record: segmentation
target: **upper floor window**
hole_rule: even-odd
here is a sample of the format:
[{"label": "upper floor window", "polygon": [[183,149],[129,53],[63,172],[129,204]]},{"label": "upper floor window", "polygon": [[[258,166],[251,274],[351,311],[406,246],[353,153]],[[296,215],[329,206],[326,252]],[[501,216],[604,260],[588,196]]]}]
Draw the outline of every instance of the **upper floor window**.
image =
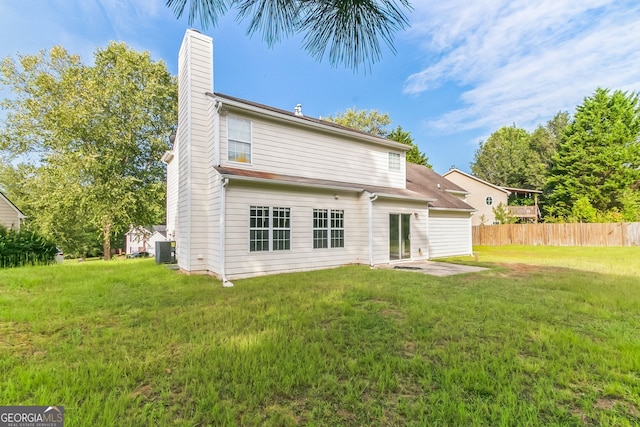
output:
[{"label": "upper floor window", "polygon": [[389,170],[392,171],[400,171],[401,169],[401,155],[398,153],[389,152]]},{"label": "upper floor window", "polygon": [[228,128],[228,160],[238,162],[251,163],[251,146],[252,128],[251,121],[231,116],[228,116],[227,120]]},{"label": "upper floor window", "polygon": [[491,206],[493,204],[493,200],[492,196],[487,196],[485,200],[486,205]]}]

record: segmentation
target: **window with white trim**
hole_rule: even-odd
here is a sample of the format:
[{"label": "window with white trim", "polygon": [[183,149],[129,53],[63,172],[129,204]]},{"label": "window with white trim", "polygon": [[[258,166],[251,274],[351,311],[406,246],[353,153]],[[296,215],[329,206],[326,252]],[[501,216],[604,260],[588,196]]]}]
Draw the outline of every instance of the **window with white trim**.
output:
[{"label": "window with white trim", "polygon": [[344,210],[313,209],[313,249],[330,248],[343,248],[345,243],[344,232]]},{"label": "window with white trim", "polygon": [[259,206],[250,206],[249,243],[249,252],[266,251],[289,250],[291,243],[291,227],[290,208]]},{"label": "window with white trim", "polygon": [[344,210],[331,210],[331,248],[340,248],[344,247]]},{"label": "window with white trim", "polygon": [[251,141],[252,133],[252,124],[250,120],[240,118],[232,116],[227,116],[228,152],[228,160],[236,162],[251,163],[251,153],[252,145]]},{"label": "window with white trim", "polygon": [[250,206],[250,252],[259,251],[269,251],[269,207],[259,206]]},{"label": "window with white trim", "polygon": [[286,208],[272,207],[272,219],[273,241],[272,250],[290,250],[290,235],[291,231],[290,224],[290,208]]},{"label": "window with white trim", "polygon": [[487,196],[485,200],[486,205],[491,206],[493,204],[493,200],[492,196]]},{"label": "window with white trim", "polygon": [[328,209],[313,209],[313,249],[324,248],[328,248]]},{"label": "window with white trim", "polygon": [[399,153],[389,152],[389,170],[392,171],[400,171],[401,169],[401,156]]}]

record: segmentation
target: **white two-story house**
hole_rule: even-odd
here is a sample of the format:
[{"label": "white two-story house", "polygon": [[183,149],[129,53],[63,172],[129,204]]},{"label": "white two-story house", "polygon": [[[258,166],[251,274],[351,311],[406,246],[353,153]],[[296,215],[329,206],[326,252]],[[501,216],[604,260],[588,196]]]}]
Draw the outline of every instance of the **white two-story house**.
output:
[{"label": "white two-story house", "polygon": [[179,114],[177,134],[172,149],[162,157],[167,167],[167,238],[176,241],[177,262],[184,272],[215,274],[226,283],[233,279],[264,274],[317,269],[349,264],[372,265],[471,253],[471,215],[474,209],[462,200],[467,192],[425,167],[405,163],[406,145],[303,115],[299,108],[290,112],[213,92],[213,47],[211,38],[188,29],[179,54]]}]

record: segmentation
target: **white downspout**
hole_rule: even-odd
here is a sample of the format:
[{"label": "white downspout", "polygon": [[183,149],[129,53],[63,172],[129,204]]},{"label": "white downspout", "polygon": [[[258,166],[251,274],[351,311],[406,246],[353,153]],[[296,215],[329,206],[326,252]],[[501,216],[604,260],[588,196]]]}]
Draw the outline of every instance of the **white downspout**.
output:
[{"label": "white downspout", "polygon": [[223,287],[234,287],[233,283],[226,278],[225,267],[226,238],[226,186],[228,185],[229,179],[224,176],[221,181],[220,210],[220,271]]},{"label": "white downspout", "polygon": [[220,126],[219,128],[220,120],[220,111],[222,107],[222,102],[219,100],[214,100],[214,161],[214,165],[221,165],[221,159],[220,161],[221,156],[220,137]]},{"label": "white downspout", "polygon": [[373,258],[373,203],[378,197],[378,195],[374,193],[369,193],[368,210],[368,235],[369,257],[369,265],[372,266],[374,265]]}]

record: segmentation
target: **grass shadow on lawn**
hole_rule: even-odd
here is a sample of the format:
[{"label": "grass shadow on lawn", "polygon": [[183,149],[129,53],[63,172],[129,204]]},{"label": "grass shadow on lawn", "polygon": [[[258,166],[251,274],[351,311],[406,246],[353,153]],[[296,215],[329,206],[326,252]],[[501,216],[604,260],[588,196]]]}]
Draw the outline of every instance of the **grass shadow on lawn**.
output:
[{"label": "grass shadow on lawn", "polygon": [[408,272],[371,269],[359,266],[239,280],[228,290],[209,277],[180,275],[146,260],[121,263],[92,263],[81,266],[56,266],[0,272],[0,404],[57,404],[65,406],[67,425],[138,425],[142,424],[209,425],[566,425],[632,425],[640,423],[640,290],[633,278],[546,267],[501,266],[482,273],[441,278]]}]

